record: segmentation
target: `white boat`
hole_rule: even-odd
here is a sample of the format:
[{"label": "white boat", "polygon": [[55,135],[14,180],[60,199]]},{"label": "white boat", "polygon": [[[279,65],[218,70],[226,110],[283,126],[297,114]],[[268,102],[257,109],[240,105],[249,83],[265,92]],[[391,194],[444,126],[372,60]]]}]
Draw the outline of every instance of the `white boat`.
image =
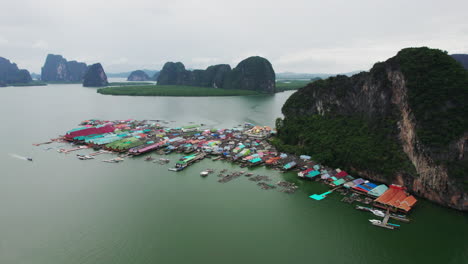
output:
[{"label": "white boat", "polygon": [[373,209],[368,211],[372,212],[374,215],[381,217],[385,217],[385,213],[379,210]]},{"label": "white boat", "polygon": [[94,157],[87,155],[77,154],[78,159],[83,160],[95,159],[94,158]]},{"label": "white boat", "polygon": [[370,222],[373,224],[382,224],[382,221],[380,220],[373,219],[369,219],[369,223]]},{"label": "white boat", "polygon": [[209,172],[205,170],[206,171],[203,171],[199,174],[204,177],[208,176]]},{"label": "white boat", "polygon": [[114,163],[118,163],[123,161],[125,159],[118,157],[113,159],[107,160],[103,160],[103,162]]}]

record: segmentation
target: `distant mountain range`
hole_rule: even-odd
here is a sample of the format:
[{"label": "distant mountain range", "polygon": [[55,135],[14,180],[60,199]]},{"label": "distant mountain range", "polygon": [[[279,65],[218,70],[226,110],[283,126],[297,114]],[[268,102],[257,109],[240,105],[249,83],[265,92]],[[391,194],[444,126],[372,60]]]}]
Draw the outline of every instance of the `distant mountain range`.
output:
[{"label": "distant mountain range", "polygon": [[[111,73],[107,73],[107,77],[112,78],[128,78],[133,71],[127,71],[129,72]],[[146,73],[147,75],[151,77],[155,75],[155,73],[157,73],[160,71],[158,70],[153,70],[143,69],[142,71]]]},{"label": "distant mountain range", "polygon": [[317,78],[326,79],[326,78],[338,75],[342,75],[351,76],[360,72],[362,71],[352,71],[354,72],[342,73],[335,74],[321,73],[300,73],[288,72],[276,73],[276,79],[312,79]]},{"label": "distant mountain range", "polygon": [[468,69],[468,54],[454,54],[450,55],[450,56],[459,62],[463,65],[465,69]]},{"label": "distant mountain range", "polygon": [[[300,73],[288,72],[276,73],[276,79],[309,79],[318,78],[316,77],[323,79],[334,76],[338,75],[342,75],[351,76],[357,73],[362,72],[360,71],[351,71],[353,72],[343,73],[334,74],[324,73]],[[129,72],[111,73],[107,73],[107,76],[111,78],[127,78],[131,75],[132,71],[127,71]],[[156,75],[154,74],[160,71],[156,70],[152,70],[145,69],[141,70],[144,71],[150,77]],[[187,70],[191,70],[188,67]]]}]

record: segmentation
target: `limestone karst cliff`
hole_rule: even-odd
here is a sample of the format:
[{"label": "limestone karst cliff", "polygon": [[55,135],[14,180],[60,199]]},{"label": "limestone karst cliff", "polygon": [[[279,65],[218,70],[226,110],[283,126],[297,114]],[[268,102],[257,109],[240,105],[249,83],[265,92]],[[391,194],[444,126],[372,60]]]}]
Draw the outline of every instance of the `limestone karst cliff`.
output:
[{"label": "limestone karst cliff", "polygon": [[98,87],[107,86],[108,82],[106,74],[101,64],[99,62],[88,67],[88,69],[84,77],[83,84],[83,86],[88,87]]},{"label": "limestone karst cliff", "polygon": [[151,79],[144,71],[140,70],[136,70],[136,71],[131,72],[127,79],[127,81],[150,81]]},{"label": "limestone karst cliff", "polygon": [[41,80],[47,82],[80,82],[82,81],[87,70],[87,66],[85,63],[74,61],[68,61],[60,55],[48,54],[45,61],[44,65],[41,70]]},{"label": "limestone karst cliff", "polygon": [[32,79],[29,72],[28,71],[23,69],[19,69],[16,64],[11,62],[7,59],[0,57],[0,86],[4,86],[12,84],[24,83],[28,83],[32,81]]},{"label": "limestone karst cliff", "polygon": [[178,85],[195,86],[219,88],[230,89],[252,90],[264,93],[274,93],[276,90],[275,77],[275,73],[270,62],[264,58],[256,56],[250,57],[242,61],[233,69],[228,65],[224,64],[214,65],[209,67],[205,70],[186,70],[185,66],[180,62],[167,62],[159,74],[157,81],[159,85]]},{"label": "limestone karst cliff", "polygon": [[281,148],[306,152],[322,162],[344,168],[371,179],[387,183],[403,184],[416,194],[443,205],[462,210],[468,210],[467,180],[468,158],[468,72],[456,61],[445,52],[424,47],[403,49],[396,56],[377,64],[368,72],[363,72],[351,77],[339,76],[315,82],[299,90],[290,97],[283,107],[284,120],[277,120],[278,136],[277,143]]}]

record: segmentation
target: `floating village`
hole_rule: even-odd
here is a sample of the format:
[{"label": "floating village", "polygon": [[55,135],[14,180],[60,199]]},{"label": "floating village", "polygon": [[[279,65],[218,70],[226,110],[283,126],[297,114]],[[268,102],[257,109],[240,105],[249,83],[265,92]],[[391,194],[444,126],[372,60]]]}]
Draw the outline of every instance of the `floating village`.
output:
[{"label": "floating village", "polygon": [[[56,150],[61,153],[69,153],[85,149],[93,149],[94,152],[87,154],[75,154],[79,160],[91,160],[102,154],[116,153],[117,157],[110,159],[104,159],[103,162],[114,163],[122,162],[126,159],[141,155],[145,155],[144,161],[165,164],[174,164],[169,170],[176,172],[184,170],[203,159],[224,160],[236,163],[240,166],[239,171],[230,172],[226,169],[218,171],[208,168],[200,172],[200,176],[205,177],[211,174],[217,174],[219,183],[226,183],[240,177],[248,177],[250,181],[255,182],[262,190],[274,189],[290,194],[294,193],[298,188],[297,184],[286,181],[280,181],[275,184],[271,183],[272,179],[264,175],[255,175],[244,168],[252,168],[258,166],[266,166],[273,169],[283,171],[296,171],[299,178],[303,180],[314,181],[320,181],[330,186],[330,190],[320,194],[313,194],[308,197],[318,202],[335,192],[344,196],[340,201],[351,204],[355,203],[356,210],[366,211],[378,219],[368,219],[372,225],[392,230],[400,228],[399,222],[410,222],[408,214],[417,202],[416,198],[408,193],[404,186],[379,184],[365,179],[351,176],[345,170],[329,168],[313,161],[312,157],[305,155],[294,155],[278,152],[269,141],[270,137],[275,133],[269,126],[256,126],[247,123],[231,129],[204,129],[203,124],[199,125],[194,124],[176,128],[169,128],[165,126],[168,122],[160,120],[126,120],[108,121],[91,119],[84,121],[76,128],[67,131],[64,135],[46,142],[32,145],[38,146],[58,142],[67,142],[71,144],[71,148],[60,147]],[[152,153],[163,155],[173,153],[180,153],[180,158],[174,162],[166,158],[153,158]],[[53,148],[44,148],[48,150]]]}]

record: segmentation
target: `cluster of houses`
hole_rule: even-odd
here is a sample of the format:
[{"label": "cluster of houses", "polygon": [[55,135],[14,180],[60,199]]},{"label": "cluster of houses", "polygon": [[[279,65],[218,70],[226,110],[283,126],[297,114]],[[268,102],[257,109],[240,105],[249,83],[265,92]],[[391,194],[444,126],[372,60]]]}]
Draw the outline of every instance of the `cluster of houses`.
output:
[{"label": "cluster of houses", "polygon": [[327,168],[319,164],[313,162],[311,157],[306,155],[297,156],[279,152],[269,143],[268,139],[274,132],[269,126],[255,126],[251,124],[245,124],[240,127],[229,129],[203,129],[201,125],[192,125],[176,128],[168,128],[155,121],[122,120],[112,121],[97,120],[93,119],[82,122],[80,127],[67,131],[64,137],[65,140],[97,149],[102,149],[134,156],[156,151],[168,154],[172,152],[184,153],[185,155],[176,165],[177,170],[183,169],[195,161],[203,158],[208,155],[217,156],[217,159],[224,159],[239,163],[241,167],[252,167],[262,165],[273,167],[286,171],[291,170],[298,170],[298,177],[305,179],[320,180],[335,188],[340,187],[373,198],[375,206],[407,212],[413,207],[417,200],[406,192],[403,187],[379,184],[360,178],[355,178],[343,170]]}]

